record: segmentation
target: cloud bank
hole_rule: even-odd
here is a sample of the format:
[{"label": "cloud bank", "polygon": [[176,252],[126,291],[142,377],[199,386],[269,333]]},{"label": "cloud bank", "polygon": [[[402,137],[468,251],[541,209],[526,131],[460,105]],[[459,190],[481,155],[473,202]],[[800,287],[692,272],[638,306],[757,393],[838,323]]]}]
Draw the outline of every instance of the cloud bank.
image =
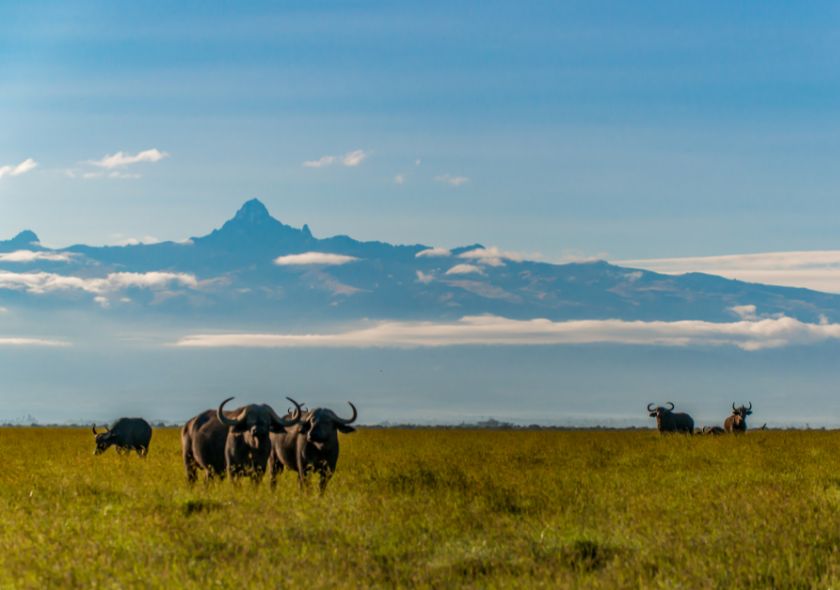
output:
[{"label": "cloud bank", "polygon": [[732,346],[748,351],[812,344],[840,339],[840,324],[810,324],[786,317],[719,323],[692,320],[671,322],[659,321],[587,320],[556,322],[545,319],[516,320],[495,316],[468,316],[451,323],[420,322],[381,322],[363,328],[327,334],[271,334],[261,333],[195,334],[186,336],[174,344],[179,347],[206,348],[287,348],[310,347],[339,348],[405,348],[474,345],[497,345],[514,346],[531,345],[610,344],[661,346]]},{"label": "cloud bank", "polygon": [[840,293],[840,251],[796,251],[697,257],[622,260],[614,262],[619,265],[646,269],[666,274],[682,274],[690,272],[701,272],[749,282],[783,286],[807,288],[825,292]]},{"label": "cloud bank", "polygon": [[64,252],[52,252],[21,250],[5,253],[0,253],[0,262],[24,263],[28,263],[40,261],[53,262],[69,262],[75,254]]},{"label": "cloud bank", "polygon": [[4,337],[0,336],[0,347],[58,347],[69,346],[68,342],[60,340],[45,339],[37,338],[13,337]]},{"label": "cloud bank", "polygon": [[0,289],[23,291],[33,294],[43,294],[60,291],[78,290],[96,295],[102,295],[128,288],[160,289],[177,285],[196,289],[200,284],[194,275],[182,273],[160,272],[134,273],[126,272],[112,273],[104,277],[88,278],[43,272],[21,273],[0,271]]}]

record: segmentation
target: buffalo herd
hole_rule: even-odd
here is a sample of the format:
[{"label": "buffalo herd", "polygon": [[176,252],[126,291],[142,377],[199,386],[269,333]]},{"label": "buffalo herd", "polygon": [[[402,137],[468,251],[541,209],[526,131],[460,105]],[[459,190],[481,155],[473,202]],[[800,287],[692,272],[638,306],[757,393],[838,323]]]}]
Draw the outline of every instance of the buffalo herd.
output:
[{"label": "buffalo herd", "polygon": [[[306,489],[307,475],[317,473],[320,479],[319,489],[323,493],[336,468],[339,455],[339,433],[351,433],[358,414],[356,407],[351,402],[352,417],[342,418],[332,410],[325,408],[306,409],[293,399],[287,398],[294,406],[282,417],[268,404],[250,404],[233,409],[224,409],[232,397],[221,402],[217,409],[209,409],[188,420],[181,429],[182,454],[187,481],[191,484],[197,480],[199,470],[203,471],[205,481],[229,477],[233,482],[247,476],[253,483],[259,483],[270,466],[271,486],[276,486],[276,479],[285,467],[297,473],[301,489]],[[120,454],[135,450],[143,458],[148,452],[152,431],[148,422],[141,418],[120,418],[103,432],[97,432],[95,424],[92,428],[95,439],[95,454],[100,454],[113,445]]]},{"label": "buffalo herd", "polygon": [[[657,430],[661,433],[677,433],[711,435],[718,435],[726,433],[743,434],[747,431],[746,417],[752,414],[752,404],[750,401],[748,407],[743,405],[736,407],[735,403],[732,404],[732,413],[725,419],[723,427],[717,426],[706,426],[701,429],[695,429],[692,417],[686,413],[674,412],[675,407],[672,402],[666,402],[666,406],[660,406],[654,407],[654,404],[650,404],[646,407],[650,417],[656,418]],[[761,429],[767,429],[765,424]]]},{"label": "buffalo herd", "polygon": [[[319,489],[323,493],[336,469],[339,453],[339,433],[351,434],[358,415],[356,407],[348,401],[353,415],[343,419],[332,410],[325,408],[306,409],[291,398],[286,398],[294,405],[282,417],[268,404],[249,404],[233,409],[225,409],[226,404],[235,398],[230,397],[221,402],[218,408],[205,410],[187,421],[181,429],[182,455],[187,481],[193,484],[198,478],[198,472],[203,470],[205,481],[229,477],[233,482],[245,477],[258,484],[269,469],[271,487],[275,487],[277,477],[286,469],[296,472],[301,489],[305,489],[308,475],[315,472],[319,477]],[[673,402],[666,402],[665,406],[647,405],[649,416],[656,419],[657,430],[661,433],[675,433],[717,435],[726,433],[743,434],[747,429],[746,417],[752,414],[752,402],[748,406],[732,404],[732,413],[725,419],[723,427],[711,426],[695,429],[694,421],[688,413],[676,412]],[[153,429],[143,418],[120,418],[102,432],[92,427],[95,438],[95,454],[101,454],[113,445],[120,454],[135,451],[141,457],[147,456]]]}]

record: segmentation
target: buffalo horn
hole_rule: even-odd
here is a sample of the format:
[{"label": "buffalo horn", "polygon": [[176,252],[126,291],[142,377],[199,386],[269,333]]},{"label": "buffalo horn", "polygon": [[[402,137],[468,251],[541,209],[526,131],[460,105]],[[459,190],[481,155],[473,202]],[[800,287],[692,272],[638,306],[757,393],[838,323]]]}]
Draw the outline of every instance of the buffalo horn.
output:
[{"label": "buffalo horn", "polygon": [[667,405],[670,405],[670,408],[667,409],[670,411],[674,410],[675,406],[673,403],[673,402],[668,401],[670,402],[666,402]]},{"label": "buffalo horn", "polygon": [[276,412],[269,405],[269,410],[272,420],[280,426],[284,427],[291,426],[300,422],[301,414],[302,414],[301,407],[294,399],[287,397],[287,399],[295,405],[295,410],[290,419],[278,416]]},{"label": "buffalo horn", "polygon": [[225,425],[231,427],[237,427],[243,418],[239,418],[235,420],[229,418],[224,414],[223,409],[224,405],[235,397],[229,397],[222,402],[219,407],[217,411],[217,417],[221,423]]},{"label": "buffalo horn", "polygon": [[649,403],[647,406],[647,410],[648,412],[652,412],[654,409],[654,405],[653,403]]}]

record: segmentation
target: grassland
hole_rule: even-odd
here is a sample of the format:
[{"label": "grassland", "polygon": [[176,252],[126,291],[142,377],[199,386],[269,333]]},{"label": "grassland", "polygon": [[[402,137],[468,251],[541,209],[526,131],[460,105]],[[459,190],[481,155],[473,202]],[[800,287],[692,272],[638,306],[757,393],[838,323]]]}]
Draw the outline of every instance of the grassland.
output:
[{"label": "grassland", "polygon": [[342,458],[326,496],[300,494],[294,477],[286,473],[274,494],[267,485],[184,485],[177,430],[157,430],[147,460],[112,452],[94,458],[92,438],[88,431],[61,429],[1,429],[0,438],[0,587],[200,588],[253,587],[386,587],[827,588],[840,586],[840,432],[756,432],[740,438],[660,437],[652,432],[555,432],[427,430],[363,430],[342,438]]}]

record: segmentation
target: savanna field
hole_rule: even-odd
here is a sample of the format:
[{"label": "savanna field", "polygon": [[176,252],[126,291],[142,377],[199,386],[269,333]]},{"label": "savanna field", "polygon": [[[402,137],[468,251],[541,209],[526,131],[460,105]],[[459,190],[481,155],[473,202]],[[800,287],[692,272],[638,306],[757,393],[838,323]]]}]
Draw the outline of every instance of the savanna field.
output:
[{"label": "savanna field", "polygon": [[299,492],[295,475],[286,472],[274,493],[265,482],[255,489],[250,483],[186,486],[177,429],[156,430],[147,460],[110,451],[94,458],[92,437],[87,429],[0,429],[0,588],[80,587],[117,588],[371,587],[828,588],[840,586],[840,431],[756,431],[741,437],[661,437],[652,431],[574,431],[362,430],[342,438],[338,472],[323,497]]}]

